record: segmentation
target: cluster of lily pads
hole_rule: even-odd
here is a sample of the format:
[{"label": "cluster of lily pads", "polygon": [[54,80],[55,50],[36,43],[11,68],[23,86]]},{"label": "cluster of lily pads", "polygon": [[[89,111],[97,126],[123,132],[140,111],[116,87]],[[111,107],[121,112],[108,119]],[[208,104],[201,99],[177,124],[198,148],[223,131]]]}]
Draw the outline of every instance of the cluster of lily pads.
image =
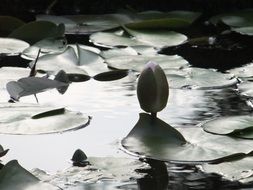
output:
[{"label": "cluster of lily pads", "polygon": [[[175,129],[157,117],[156,113],[160,111],[166,106],[168,97],[168,83],[171,88],[195,90],[205,90],[230,87],[237,89],[237,84],[240,93],[247,96],[253,97],[251,89],[252,84],[251,79],[253,73],[249,72],[251,65],[236,69],[231,69],[226,73],[222,73],[215,70],[192,67],[183,57],[176,55],[163,55],[158,53],[161,49],[189,42],[187,36],[179,32],[193,24],[199,18],[200,13],[181,11],[175,11],[167,13],[152,11],[143,13],[127,14],[115,14],[91,16],[84,15],[74,16],[64,16],[38,15],[37,20],[29,23],[25,23],[17,18],[0,16],[0,32],[3,37],[0,38],[0,56],[19,56],[29,61],[28,68],[12,67],[0,67],[1,88],[7,90],[11,98],[15,103],[0,103],[1,116],[0,123],[0,133],[17,134],[39,134],[60,132],[77,129],[86,126],[89,122],[90,118],[82,113],[72,111],[62,107],[55,107],[44,105],[18,102],[23,96],[34,95],[47,90],[56,88],[63,95],[72,83],[83,82],[94,79],[98,81],[109,81],[124,78],[130,73],[139,77],[137,92],[141,108],[152,115],[141,112],[139,120],[131,132],[122,141],[122,146],[129,151],[141,156],[156,160],[185,163],[221,163],[224,167],[217,165],[203,165],[207,172],[217,166],[219,169],[226,168],[226,164],[234,163],[231,167],[244,166],[239,169],[246,170],[251,159],[253,149],[252,142],[252,117],[247,115],[215,119],[204,123],[200,127]],[[0,170],[0,189],[17,189],[20,185],[26,188],[57,189],[41,182],[25,170],[15,161],[11,161]],[[251,27],[250,17],[252,9],[241,13],[228,15],[221,15],[211,18],[210,22],[214,24],[222,22],[230,26],[230,30],[242,34],[251,35]],[[68,44],[65,35],[76,35],[78,34],[89,35],[89,40],[95,46],[89,46],[81,44]],[[21,183],[17,176],[20,172],[27,184]],[[8,152],[1,147],[0,157]],[[11,178],[7,178],[11,173],[17,173]],[[236,179],[242,179],[238,171]],[[149,61],[156,62],[156,65],[148,63]],[[243,27],[246,22],[247,28]],[[224,171],[219,172],[226,175]]]}]

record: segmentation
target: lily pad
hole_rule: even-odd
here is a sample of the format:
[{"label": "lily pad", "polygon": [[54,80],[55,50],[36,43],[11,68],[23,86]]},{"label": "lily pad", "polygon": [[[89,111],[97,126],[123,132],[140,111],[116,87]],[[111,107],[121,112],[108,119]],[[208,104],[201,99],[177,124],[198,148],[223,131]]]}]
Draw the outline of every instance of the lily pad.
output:
[{"label": "lily pad", "polygon": [[57,108],[49,106],[43,106],[34,104],[14,103],[16,104],[10,103],[1,103],[0,106],[1,117],[0,122],[0,133],[5,134],[41,134],[56,133],[74,130],[85,127],[89,122],[89,117],[82,114],[78,112],[74,112],[66,109],[61,108]]},{"label": "lily pad", "polygon": [[205,172],[210,173],[217,173],[221,175],[225,178],[232,181],[239,181],[242,183],[252,182],[253,168],[253,157],[251,156],[249,156],[239,160],[235,160],[230,162],[226,162],[218,164],[204,164],[202,167]]},{"label": "lily pad", "polygon": [[243,115],[245,116],[236,116],[224,117],[216,119],[206,122],[201,125],[205,131],[211,133],[221,135],[229,135],[241,138],[253,139],[253,116],[247,115]]},{"label": "lily pad", "polygon": [[[232,27],[232,31],[239,33],[242,35],[244,35],[253,36],[253,26],[249,26],[247,27],[233,28]],[[253,20],[252,23],[253,25]]]},{"label": "lily pad", "polygon": [[176,32],[164,30],[134,30],[126,28],[124,28],[127,32],[118,31],[113,33],[107,32],[100,32],[92,34],[90,37],[91,42],[100,45],[112,47],[110,46],[132,46],[143,45],[152,46],[158,48],[162,48],[170,46],[173,46],[181,44],[187,40],[187,37],[184,35]]},{"label": "lily pad", "polygon": [[197,12],[185,11],[175,11],[167,12],[151,11],[147,11],[146,12],[142,12],[135,15],[141,20],[139,20],[125,25],[129,28],[136,29],[164,29],[172,29],[186,27],[193,23],[200,15],[201,14]]},{"label": "lily pad", "polygon": [[67,47],[67,42],[65,38],[46,38],[25,49],[22,53],[22,57],[27,59],[32,60],[36,59],[37,56],[40,49],[40,56],[47,54],[58,53],[62,53]]},{"label": "lily pad", "polygon": [[178,69],[180,68],[188,65],[187,61],[181,57],[176,55],[172,56],[162,55],[127,55],[125,56],[119,56],[110,58],[105,60],[109,67],[117,69],[128,69],[140,72],[145,68],[146,63],[150,61],[155,62],[160,65],[165,72],[166,74],[166,70],[171,69]]},{"label": "lily pad", "polygon": [[177,70],[171,70],[165,71],[166,74],[171,88],[176,88],[197,89],[217,89],[232,86],[238,83],[238,80],[233,76],[235,75],[228,74],[224,74],[213,70],[198,68],[183,68],[185,69]]},{"label": "lily pad", "polygon": [[45,38],[54,37],[60,37],[64,35],[64,25],[61,24],[57,26],[57,25],[51,22],[45,21],[35,21],[26,24],[18,28],[12,32],[9,36],[11,38],[15,38],[23,40],[31,44],[33,44]]},{"label": "lily pad", "polygon": [[248,78],[253,77],[253,63],[252,63],[245,65],[241,67],[228,70],[229,73],[231,73],[240,78]]},{"label": "lily pad", "polygon": [[152,118],[150,115],[142,113],[138,122],[128,135],[122,140],[122,144],[125,149],[139,156],[143,156],[145,157],[163,161],[184,162],[189,162],[193,163],[202,162],[221,162],[239,156],[243,156],[249,154],[253,149],[253,145],[251,140],[240,139],[217,135],[213,135],[205,132],[200,128],[178,128],[181,134],[175,129],[168,125],[168,124],[157,118]]},{"label": "lily pad", "polygon": [[0,32],[1,36],[5,36],[12,32],[14,30],[20,27],[25,24],[23,21],[17,18],[10,16],[0,16]]},{"label": "lily pad", "polygon": [[[67,74],[69,76],[69,80],[75,82],[85,81],[90,79],[90,77],[86,71],[78,66],[79,62],[78,58],[73,48],[71,47],[67,47],[65,51],[62,53],[50,54],[42,56],[39,58],[36,64],[36,68],[38,72],[41,72],[51,74],[55,74],[61,70],[64,70]],[[30,62],[30,67],[32,67],[34,63],[34,61]]]},{"label": "lily pad", "polygon": [[14,55],[18,55],[19,54],[24,50],[30,46],[28,43],[22,40],[20,40],[12,38],[0,38],[0,54]]},{"label": "lily pad", "polygon": [[13,160],[9,162],[0,170],[0,189],[3,190],[12,190],[16,189],[23,190],[36,190],[40,189],[49,190],[60,190],[60,188],[54,186],[47,183],[42,182],[36,177],[19,165],[17,161]]},{"label": "lily pad", "polygon": [[253,82],[249,82],[251,81],[248,82],[244,82],[238,85],[238,89],[240,93],[244,96],[251,97],[253,97]]}]

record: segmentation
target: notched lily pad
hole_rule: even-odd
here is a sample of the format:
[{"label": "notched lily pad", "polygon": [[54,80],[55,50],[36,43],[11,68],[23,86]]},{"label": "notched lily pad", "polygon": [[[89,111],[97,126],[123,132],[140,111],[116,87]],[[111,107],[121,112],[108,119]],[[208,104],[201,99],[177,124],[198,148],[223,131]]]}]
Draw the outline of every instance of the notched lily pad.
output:
[{"label": "notched lily pad", "polygon": [[168,125],[168,124],[157,118],[153,118],[147,114],[141,114],[138,122],[128,135],[122,141],[123,147],[129,151],[136,154],[136,155],[163,161],[184,162],[196,163],[201,162],[220,162],[240,156],[245,156],[253,150],[253,145],[251,140],[249,140],[227,137],[229,136],[213,135],[205,132],[200,128],[177,128],[177,130]]},{"label": "notched lily pad", "polygon": [[92,34],[90,37],[91,42],[92,42],[99,45],[108,46],[127,46],[146,45],[161,48],[165,47],[178,45],[181,44],[187,40],[187,37],[184,35],[176,32],[164,30],[157,31],[155,30],[134,30],[126,28],[123,29],[125,29],[124,33],[123,31],[118,31],[114,33],[106,32],[100,32]]},{"label": "notched lily pad", "polygon": [[54,37],[60,37],[64,35],[64,25],[61,24],[57,26],[57,25],[51,22],[45,21],[34,21],[29,23],[28,23],[20,27],[15,30],[10,34],[9,35],[10,38],[15,38],[23,40],[31,44],[33,44],[45,38]]},{"label": "notched lily pad", "polygon": [[56,133],[74,130],[85,127],[89,122],[90,118],[79,112],[74,112],[64,108],[57,108],[49,106],[43,106],[34,104],[14,103],[16,104],[10,103],[2,103],[0,106],[0,111],[1,115],[0,122],[0,133],[7,134],[39,134]]},{"label": "notched lily pad", "polygon": [[36,177],[19,165],[19,163],[15,160],[13,160],[9,162],[0,170],[0,189],[3,190],[18,190],[16,189],[23,190],[36,190],[40,189],[49,190],[59,190],[61,189],[50,184],[42,182]]},{"label": "notched lily pad", "polygon": [[171,88],[195,89],[216,89],[228,87],[238,84],[238,79],[231,74],[223,74],[223,73],[212,70],[192,67],[193,68],[185,68],[178,70],[171,70],[165,71],[166,74]]},{"label": "notched lily pad", "polygon": [[241,138],[253,139],[253,116],[247,115],[243,115],[245,116],[236,116],[224,117],[216,119],[206,122],[201,125],[205,131],[210,133],[222,135],[228,135]]}]

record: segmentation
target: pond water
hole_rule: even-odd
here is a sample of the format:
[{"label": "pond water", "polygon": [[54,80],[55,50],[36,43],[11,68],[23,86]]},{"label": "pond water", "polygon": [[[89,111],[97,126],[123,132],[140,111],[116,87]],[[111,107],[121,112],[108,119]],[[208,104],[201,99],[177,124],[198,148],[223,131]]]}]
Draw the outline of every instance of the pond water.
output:
[{"label": "pond water", "polygon": [[[66,107],[72,110],[79,111],[92,117],[89,125],[84,128],[74,131],[65,132],[61,134],[33,135],[0,135],[0,142],[3,147],[10,149],[7,155],[2,160],[6,162],[13,159],[17,159],[22,166],[28,169],[39,168],[52,174],[71,166],[71,158],[75,150],[79,148],[83,150],[88,157],[102,157],[131,158],[133,157],[120,150],[120,140],[125,137],[134,126],[138,119],[139,115],[142,111],[139,106],[136,94],[136,78],[130,75],[117,81],[109,82],[99,82],[94,80],[90,80],[86,82],[71,84],[64,95],[59,94],[56,90],[47,91],[37,95],[40,104],[46,104]],[[240,115],[247,114],[252,112],[252,108],[248,106],[245,98],[237,94],[236,88],[228,88],[216,90],[206,90],[170,89],[169,102],[166,108],[157,116],[174,127],[194,127],[205,120],[214,118],[219,116]],[[203,176],[204,174],[192,167],[188,168],[184,166],[177,167],[168,165],[169,175],[169,181],[165,183],[166,189],[187,189],[194,186],[205,189],[213,187],[210,183],[214,183],[215,180],[220,182],[220,177],[216,175],[196,178],[200,179],[201,183],[194,180],[189,180],[180,186],[182,179],[188,179],[190,173]],[[148,184],[150,183],[149,178],[143,178],[138,181],[130,181],[119,183],[111,181],[102,183],[92,183],[85,186],[77,186],[72,190],[91,189],[140,189],[140,182],[147,189]],[[9,96],[6,90],[2,88],[1,93],[0,102],[8,102]],[[31,96],[21,98],[21,102],[36,103],[35,97]],[[148,188],[152,189],[152,185]]]}]

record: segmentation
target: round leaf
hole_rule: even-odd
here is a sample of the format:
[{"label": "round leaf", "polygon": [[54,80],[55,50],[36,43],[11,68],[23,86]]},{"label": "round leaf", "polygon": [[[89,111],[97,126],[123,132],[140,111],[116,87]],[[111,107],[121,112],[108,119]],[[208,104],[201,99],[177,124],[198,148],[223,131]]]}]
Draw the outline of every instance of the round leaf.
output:
[{"label": "round leaf", "polygon": [[178,69],[180,68],[188,65],[187,61],[181,57],[176,55],[172,56],[162,55],[128,55],[124,56],[118,56],[110,58],[105,60],[109,67],[119,69],[128,69],[140,72],[143,70],[147,62],[151,61],[155,62],[160,65],[161,68],[165,71],[174,68]]},{"label": "round leaf", "polygon": [[24,50],[29,47],[29,44],[24,41],[12,38],[0,38],[0,54],[15,55],[19,54]]},{"label": "round leaf", "polygon": [[13,31],[8,37],[20,39],[32,44],[33,44],[45,38],[52,37],[59,37],[63,36],[64,32],[61,25],[58,26],[51,22],[45,21],[33,21],[35,22],[31,22],[20,27]]},{"label": "round leaf", "polygon": [[215,134],[226,135],[231,135],[237,137],[244,138],[253,139],[253,116],[246,115],[244,116],[237,116],[223,117],[206,122],[205,123],[201,125],[207,133],[208,132]]},{"label": "round leaf", "polygon": [[137,155],[163,161],[184,162],[221,162],[239,156],[245,156],[253,150],[253,144],[251,140],[249,140],[227,137],[229,136],[214,135],[204,132],[202,128],[178,128],[178,131],[170,126],[168,124],[157,118],[153,118],[147,114],[141,114],[138,122],[128,135],[122,141],[122,146],[129,151]]},{"label": "round leaf", "polygon": [[238,81],[233,75],[229,74],[225,74],[215,71],[207,69],[197,68],[183,68],[185,69],[177,70],[169,70],[165,71],[166,74],[171,88],[177,88],[198,89],[214,89],[227,87],[235,85]]},{"label": "round leaf", "polygon": [[31,104],[14,103],[2,103],[0,106],[1,119],[0,120],[0,133],[7,134],[38,134],[53,133],[57,133],[71,130],[75,130],[86,126],[89,122],[89,117],[82,114],[78,112],[74,112],[66,109],[65,108],[63,113],[55,110],[63,110],[61,109],[48,106],[44,106]]}]

